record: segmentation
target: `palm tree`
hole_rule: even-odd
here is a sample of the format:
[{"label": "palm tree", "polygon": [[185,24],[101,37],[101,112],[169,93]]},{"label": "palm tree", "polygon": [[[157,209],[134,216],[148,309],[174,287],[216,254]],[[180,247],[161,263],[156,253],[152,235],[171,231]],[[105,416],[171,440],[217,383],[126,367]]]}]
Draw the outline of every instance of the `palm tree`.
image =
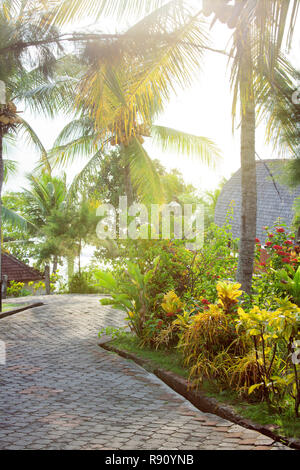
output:
[{"label": "palm tree", "polygon": [[[228,5],[228,0],[203,0],[203,10],[206,15],[215,14],[215,20],[219,19],[233,29],[232,48],[229,55],[232,60],[231,81],[234,94],[233,105],[233,117],[235,117],[238,97],[240,98],[241,132],[241,173],[242,195],[241,232],[237,278],[241,283],[243,290],[250,293],[252,281],[256,230],[256,218],[257,196],[256,190],[255,133],[257,110],[262,111],[278,123],[272,107],[270,109],[270,95],[274,101],[277,83],[284,78],[287,83],[292,83],[293,71],[283,56],[281,50],[283,40],[285,33],[290,44],[297,16],[299,4],[299,0],[263,0],[255,2],[248,0],[241,2],[236,0],[234,5]],[[285,122],[281,121],[281,131],[285,126]]]},{"label": "palm tree", "polygon": [[80,260],[82,244],[84,242],[93,240],[93,234],[96,233],[96,226],[99,219],[96,215],[96,209],[97,205],[92,201],[87,201],[83,194],[77,195],[76,198],[72,197],[68,188],[65,175],[57,177],[44,173],[37,176],[32,174],[27,177],[30,187],[31,188],[23,190],[24,201],[23,214],[34,225],[34,230],[31,230],[31,234],[39,240],[38,244],[39,248],[39,264],[53,262],[53,273],[56,273],[59,259],[66,258],[68,263],[68,278],[72,277],[74,266],[74,259],[78,256],[80,269]]},{"label": "palm tree", "polygon": [[[3,140],[15,132],[18,127],[22,126],[28,128],[27,123],[19,117],[16,106],[13,102],[14,97],[19,93],[20,87],[31,82],[32,86],[37,84],[37,80],[44,79],[48,77],[55,60],[55,33],[54,28],[48,28],[48,32],[39,29],[34,13],[27,13],[24,17],[16,15],[14,18],[9,19],[8,10],[4,8],[0,13],[0,37],[1,41],[0,56],[0,82],[2,86],[3,101],[0,105],[0,238],[1,240],[2,220],[2,210],[1,199],[4,175],[3,160]],[[33,42],[37,42],[34,48],[34,52],[29,50],[28,48],[24,49],[23,45],[27,40],[29,36]],[[48,47],[46,43],[39,44],[37,40],[42,38],[40,37],[49,38],[52,45]],[[32,70],[28,75],[28,65],[32,66]],[[1,255],[0,257],[0,285],[1,283]],[[1,287],[0,289],[0,310],[1,308]],[[6,5],[12,7],[13,1]]]},{"label": "palm tree", "polygon": [[[81,154],[89,157],[88,163],[76,180],[77,184],[95,166],[105,151],[113,146],[118,146],[124,158],[126,171],[126,190],[130,203],[132,199],[132,186],[144,202],[156,201],[163,193],[160,180],[151,160],[143,145],[144,137],[150,137],[164,149],[174,149],[178,152],[200,156],[205,163],[213,163],[219,155],[219,151],[210,139],[184,133],[177,130],[155,125],[155,121],[171,94],[176,88],[174,84],[186,86],[198,72],[198,66],[206,40],[203,23],[197,14],[192,14],[182,1],[172,1],[142,19],[121,36],[117,36],[111,44],[96,42],[87,45],[83,52],[86,70],[76,91],[77,115],[75,119],[64,128],[58,137],[49,158],[56,156],[56,164],[70,163]],[[140,45],[143,38],[143,47]]]}]

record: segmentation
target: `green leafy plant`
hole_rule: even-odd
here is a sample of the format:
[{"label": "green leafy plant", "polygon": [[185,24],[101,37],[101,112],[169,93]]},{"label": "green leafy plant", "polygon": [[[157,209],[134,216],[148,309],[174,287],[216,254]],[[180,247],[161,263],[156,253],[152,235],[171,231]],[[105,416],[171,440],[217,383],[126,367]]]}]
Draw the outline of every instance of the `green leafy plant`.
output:
[{"label": "green leafy plant", "polygon": [[286,269],[282,269],[276,273],[276,275],[277,279],[281,286],[283,290],[288,292],[291,296],[294,302],[299,306],[300,304],[300,268],[299,266],[295,274],[293,270],[288,271],[288,273]]},{"label": "green leafy plant", "polygon": [[25,283],[22,282],[10,281],[8,286],[7,289],[7,296],[10,297],[20,297],[27,296],[31,295],[31,292],[23,286],[25,286]]},{"label": "green leafy plant", "polygon": [[95,284],[96,280],[91,272],[87,271],[80,271],[82,272],[75,273],[72,277],[68,285],[69,293],[94,294],[100,292],[96,285]]},{"label": "green leafy plant", "polygon": [[157,270],[159,259],[158,257],[153,264],[153,268],[143,274],[137,264],[128,262],[127,267],[122,278],[117,280],[112,273],[100,271],[96,272],[96,276],[99,286],[105,289],[111,298],[100,299],[101,305],[111,305],[118,309],[124,310],[128,315],[127,320],[131,329],[142,339],[146,320],[150,317],[149,304],[149,299],[147,291],[147,284]]},{"label": "green leafy plant", "polygon": [[249,395],[258,389],[262,391],[263,398],[270,404],[275,402],[277,407],[282,402],[285,395],[288,394],[295,400],[295,412],[298,417],[300,400],[299,365],[293,362],[291,353],[294,342],[299,338],[299,316],[300,310],[297,305],[293,304],[287,299],[277,299],[278,307],[276,311],[268,311],[255,306],[249,312],[245,312],[241,307],[238,311],[237,332],[241,326],[251,340],[252,339],[255,352],[256,362],[259,380],[248,388]]}]

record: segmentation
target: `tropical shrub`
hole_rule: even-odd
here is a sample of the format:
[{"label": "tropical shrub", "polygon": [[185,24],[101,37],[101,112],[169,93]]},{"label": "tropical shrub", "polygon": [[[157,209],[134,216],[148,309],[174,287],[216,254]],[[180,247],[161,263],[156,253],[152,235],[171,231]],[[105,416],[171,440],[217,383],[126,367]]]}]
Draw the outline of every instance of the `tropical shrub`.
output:
[{"label": "tropical shrub", "polygon": [[[286,225],[278,220],[271,228],[267,227],[264,227],[266,234],[265,248],[268,258],[266,262],[261,262],[259,266],[271,268],[277,270],[287,266],[298,267],[298,257],[297,252],[298,248],[295,244],[295,235],[287,230]],[[260,254],[261,246],[260,240],[256,239],[257,251]]]},{"label": "tropical shrub", "polygon": [[288,293],[293,301],[300,307],[300,267],[298,267],[296,273],[292,270],[282,269],[276,273],[277,281],[278,279],[278,284],[284,293]]},{"label": "tropical shrub", "polygon": [[205,234],[203,247],[197,252],[190,269],[190,281],[184,296],[185,300],[191,299],[192,301],[203,300],[213,304],[217,299],[216,285],[221,279],[226,280],[234,280],[237,267],[237,240],[232,239],[231,229],[230,225],[219,227],[212,223]]},{"label": "tropical shrub", "polygon": [[251,303],[269,309],[276,309],[276,302],[273,301],[277,297],[284,297],[289,294],[292,301],[297,302],[291,291],[291,283],[299,266],[299,248],[295,243],[295,235],[287,230],[286,225],[278,221],[270,228],[265,226],[266,238],[263,249],[259,239],[256,239],[256,272],[253,279],[253,295],[251,299]]},{"label": "tropical shrub", "polygon": [[94,273],[90,271],[86,270],[87,271],[81,271],[74,274],[68,284],[68,289],[69,293],[92,294],[101,293],[101,289],[96,285],[96,279]]},{"label": "tropical shrub", "polygon": [[114,277],[112,273],[108,272],[99,271],[95,274],[98,281],[98,286],[105,289],[110,296],[110,298],[101,299],[100,302],[103,305],[111,305],[118,309],[124,310],[128,315],[127,320],[131,329],[138,337],[143,338],[146,321],[151,321],[151,317],[149,307],[149,298],[147,290],[147,284],[156,272],[159,260],[157,257],[151,270],[143,274],[137,265],[129,262],[127,264],[127,268],[124,272],[121,278]]},{"label": "tropical shrub", "polygon": [[225,314],[231,314],[236,313],[237,309],[238,300],[242,293],[241,289],[241,284],[237,283],[231,283],[223,281],[219,281],[216,287],[217,292],[219,301],[219,304],[222,308]]},{"label": "tropical shrub", "polygon": [[227,370],[233,365],[233,358],[246,352],[247,348],[247,342],[243,336],[237,334],[234,320],[236,313],[237,298],[243,293],[239,290],[240,285],[222,281],[217,284],[217,304],[211,304],[201,312],[194,314],[194,311],[191,312],[190,322],[186,322],[187,324],[180,337],[178,345],[184,357],[184,362],[190,369],[190,378],[193,379],[193,385],[198,386],[205,378],[217,380],[221,383],[228,382],[228,377]]},{"label": "tropical shrub", "polygon": [[25,286],[25,283],[13,281],[10,281],[8,286],[7,287],[7,296],[10,297],[20,297],[27,296],[31,295],[31,292],[23,286]]},{"label": "tropical shrub", "polygon": [[293,359],[292,349],[295,344],[299,339],[300,309],[297,305],[293,304],[287,299],[277,299],[278,307],[275,311],[268,311],[255,306],[248,313],[240,308],[238,309],[237,330],[242,327],[248,337],[252,340],[255,353],[257,372],[257,382],[252,385],[248,388],[248,393],[251,394],[256,390],[260,390],[264,399],[269,403],[275,403],[277,408],[287,394],[295,401],[295,410],[297,417],[299,413],[300,395],[300,370],[299,365]]},{"label": "tropical shrub", "polygon": [[250,388],[251,387],[259,382],[259,365],[255,350],[251,349],[246,354],[241,357],[235,359],[230,366],[228,370],[229,382],[230,387],[241,395],[247,396]]}]

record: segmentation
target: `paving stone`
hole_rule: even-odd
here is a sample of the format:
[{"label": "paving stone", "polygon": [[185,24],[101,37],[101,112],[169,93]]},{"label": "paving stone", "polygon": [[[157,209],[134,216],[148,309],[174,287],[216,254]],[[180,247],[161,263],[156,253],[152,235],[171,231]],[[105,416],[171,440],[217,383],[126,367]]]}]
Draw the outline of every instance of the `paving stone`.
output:
[{"label": "paving stone", "polygon": [[[212,414],[200,412],[186,400],[174,392],[156,377],[135,364],[98,347],[98,333],[101,328],[109,326],[124,326],[124,313],[100,304],[98,295],[81,295],[73,294],[32,297],[26,297],[26,301],[43,301],[45,305],[1,320],[0,340],[5,341],[7,350],[7,365],[1,367],[0,426],[0,449],[30,449],[71,450],[75,449],[122,450],[146,449],[153,450],[234,449],[279,450],[286,447],[275,444],[269,439],[254,431],[248,430]],[[19,298],[12,301],[22,303],[25,299]]]}]

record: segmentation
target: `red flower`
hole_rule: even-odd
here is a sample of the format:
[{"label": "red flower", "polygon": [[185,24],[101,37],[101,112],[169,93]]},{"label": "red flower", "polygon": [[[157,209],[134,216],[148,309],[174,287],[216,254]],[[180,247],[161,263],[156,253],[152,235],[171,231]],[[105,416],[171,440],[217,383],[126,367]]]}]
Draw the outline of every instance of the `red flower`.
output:
[{"label": "red flower", "polygon": [[288,258],[284,258],[283,257],[282,262],[287,263],[291,262],[290,261],[290,259]]},{"label": "red flower", "polygon": [[277,254],[281,256],[285,256],[289,255],[285,252],[281,250],[280,251],[279,250]]},{"label": "red flower", "polygon": [[276,250],[282,250],[282,247],[278,245],[274,245],[273,248]]},{"label": "red flower", "polygon": [[280,227],[276,229],[276,232],[279,233],[284,233],[285,231],[286,230],[282,227]]},{"label": "red flower", "polygon": [[272,242],[268,241],[267,243],[266,241],[266,246],[269,246],[267,247],[272,246]]},{"label": "red flower", "polygon": [[261,262],[260,264],[259,262],[259,265],[265,267],[266,265],[266,263],[265,262]]},{"label": "red flower", "polygon": [[268,235],[269,238],[273,238],[275,236],[271,233],[269,234]]},{"label": "red flower", "polygon": [[289,245],[293,245],[293,242],[290,240],[286,240],[284,243],[284,244]]},{"label": "red flower", "polygon": [[260,243],[260,241],[257,237],[255,240],[256,243]]},{"label": "red flower", "polygon": [[201,299],[202,304],[204,305],[208,305],[211,303],[206,299]]}]

